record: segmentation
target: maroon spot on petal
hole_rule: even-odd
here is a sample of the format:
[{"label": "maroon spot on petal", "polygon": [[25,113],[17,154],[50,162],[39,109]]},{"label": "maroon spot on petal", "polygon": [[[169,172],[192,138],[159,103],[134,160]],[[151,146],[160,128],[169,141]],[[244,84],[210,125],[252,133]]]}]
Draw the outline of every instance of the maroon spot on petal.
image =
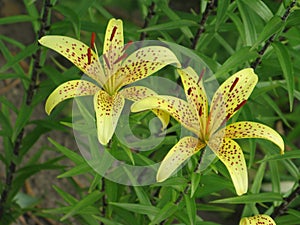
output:
[{"label": "maroon spot on petal", "polygon": [[230,92],[233,90],[237,83],[239,79],[238,77],[237,77],[232,84],[229,91]]},{"label": "maroon spot on petal", "polygon": [[187,92],[188,95],[190,95],[192,90],[192,88],[190,87]]},{"label": "maroon spot on petal", "polygon": [[202,114],[202,106],[200,106],[199,110],[198,114],[199,112],[199,116],[202,116],[203,112]]},{"label": "maroon spot on petal", "polygon": [[117,28],[118,27],[114,26],[111,34],[110,41],[112,41],[115,35]]},{"label": "maroon spot on petal", "polygon": [[235,111],[239,110],[243,105],[246,105],[244,104],[248,101],[246,100],[244,100],[239,104],[237,106],[234,110]]},{"label": "maroon spot on petal", "polygon": [[91,59],[92,53],[91,52],[91,48],[88,48],[87,56],[88,60],[88,65],[92,64],[91,63]]}]

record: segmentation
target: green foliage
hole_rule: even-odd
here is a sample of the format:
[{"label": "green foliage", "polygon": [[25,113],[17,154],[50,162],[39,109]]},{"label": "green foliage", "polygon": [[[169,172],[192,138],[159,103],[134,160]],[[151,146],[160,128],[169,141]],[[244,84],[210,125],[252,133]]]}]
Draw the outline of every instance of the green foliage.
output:
[{"label": "green foliage", "polygon": [[[210,1],[134,0],[124,1],[108,0],[104,1],[90,0],[38,1],[24,0],[20,3],[23,12],[0,17],[0,26],[6,27],[28,25],[33,33],[29,43],[23,40],[23,33],[13,34],[0,34],[1,65],[0,70],[0,136],[1,144],[0,153],[1,169],[0,196],[0,224],[11,224],[15,221],[30,217],[41,221],[52,220],[64,224],[106,224],[110,225],[171,224],[188,224],[215,225],[238,224],[240,218],[257,214],[270,214],[279,225],[299,223],[300,199],[295,197],[299,194],[300,138],[300,59],[299,55],[300,33],[300,1],[239,0],[235,1]],[[103,159],[87,161],[74,145],[69,148],[53,135],[54,131],[61,136],[71,136],[72,116],[70,100],[60,104],[49,116],[41,112],[47,97],[60,83],[81,77],[80,71],[57,54],[38,45],[37,41],[43,34],[72,36],[88,44],[91,32],[97,33],[97,47],[101,53],[106,25],[111,17],[123,19],[125,41],[139,41],[142,33],[148,40],[160,40],[179,44],[190,49],[206,63],[221,83],[239,69],[252,66],[259,77],[259,82],[249,101],[234,120],[250,120],[266,124],[280,132],[285,142],[286,150],[285,155],[279,155],[277,147],[263,140],[243,140],[239,142],[243,148],[249,172],[249,190],[247,194],[237,197],[227,169],[216,159],[202,171],[193,172],[197,166],[199,155],[195,155],[176,175],[163,182],[144,186],[129,186],[108,180],[92,168],[100,162],[102,167],[109,167],[110,161]],[[108,151],[117,158],[131,164],[159,162],[180,138],[180,125],[172,118],[162,142],[156,148],[137,154],[114,137]],[[43,171],[55,171],[58,176],[52,179],[45,178],[47,183],[59,197],[49,209],[42,206],[53,197],[45,196],[37,192],[34,196],[25,188],[29,181]],[[144,138],[144,146],[151,146],[153,139],[146,139],[151,132],[151,123],[154,115],[150,113],[130,114],[130,127],[137,136]],[[158,76],[165,76],[177,83],[178,76],[166,69],[157,73]],[[128,181],[136,182],[137,178],[127,170]],[[68,187],[56,186],[61,181],[68,183]],[[40,144],[41,139],[50,136],[46,144]],[[84,123],[81,129],[90,129]],[[84,185],[80,184],[77,179],[83,179]],[[18,99],[12,95],[17,91]],[[88,110],[86,116],[92,116]]]}]

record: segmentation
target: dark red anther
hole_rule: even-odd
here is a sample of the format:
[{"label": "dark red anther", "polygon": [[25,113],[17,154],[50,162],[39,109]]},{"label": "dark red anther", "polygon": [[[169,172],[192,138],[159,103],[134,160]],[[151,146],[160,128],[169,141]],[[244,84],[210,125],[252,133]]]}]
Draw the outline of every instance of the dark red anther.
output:
[{"label": "dark red anther", "polygon": [[129,41],[128,42],[124,47],[123,46],[122,52],[126,50],[129,46],[133,44],[133,41],[131,40]]},{"label": "dark red anther", "polygon": [[110,41],[112,41],[115,35],[117,28],[117,26],[114,26],[111,34]]},{"label": "dark red anther", "polygon": [[91,48],[88,48],[87,55],[88,61],[88,65],[92,64],[91,63],[92,55]]},{"label": "dark red anther", "polygon": [[90,43],[90,47],[93,48],[94,47],[96,35],[95,32],[92,32]]},{"label": "dark red anther", "polygon": [[187,94],[190,95],[191,94],[192,88],[190,86],[188,90],[187,89]]},{"label": "dark red anther", "polygon": [[237,77],[232,84],[229,91],[230,92],[233,90],[237,83],[239,79],[238,77]]},{"label": "dark red anther", "polygon": [[113,62],[115,64],[121,61],[128,56],[127,55],[125,52],[124,54],[119,57],[118,59]]},{"label": "dark red anther", "polygon": [[103,57],[108,68],[109,69],[111,69],[109,61],[105,54],[103,54]]},{"label": "dark red anther", "polygon": [[206,69],[207,68],[203,68],[198,79],[197,83],[199,84],[203,77],[205,73]]},{"label": "dark red anther", "polygon": [[247,100],[243,100],[240,104],[238,104],[236,108],[235,107],[234,112],[238,110],[244,105],[246,105],[244,104],[248,101]]}]

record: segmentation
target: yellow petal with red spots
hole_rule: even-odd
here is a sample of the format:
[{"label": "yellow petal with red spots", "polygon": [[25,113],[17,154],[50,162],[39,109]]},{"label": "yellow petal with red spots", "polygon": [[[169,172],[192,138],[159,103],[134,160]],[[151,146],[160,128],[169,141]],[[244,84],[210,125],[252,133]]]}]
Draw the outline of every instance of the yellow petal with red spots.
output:
[{"label": "yellow petal with red spots", "polygon": [[233,140],[228,138],[224,138],[220,137],[213,137],[209,140],[208,145],[212,150],[225,165],[229,172],[235,188],[237,195],[241,195],[247,192],[248,186],[248,179],[246,163],[244,157],[242,150],[238,144]]},{"label": "yellow petal with red spots", "polygon": [[277,145],[280,149],[282,155],[284,152],[284,143],[282,138],[276,131],[269,127],[265,125],[259,123],[247,121],[243,121],[241,122],[237,122],[226,126],[225,131],[225,136],[229,138],[235,139],[246,138],[260,138],[268,140],[272,142]]},{"label": "yellow petal with red spots", "polygon": [[[131,100],[132,101],[138,101],[144,98],[157,95],[157,93],[150,89],[146,87],[142,86],[132,86],[122,89],[119,93],[122,95],[127,99]],[[169,114],[161,110],[155,109],[153,109],[152,112],[159,118],[162,123],[162,129],[165,129],[167,126],[169,122],[170,117]]]},{"label": "yellow petal with red spots", "polygon": [[124,106],[125,100],[123,96],[119,94],[113,95],[114,96],[109,95],[106,91],[100,90],[95,94],[94,99],[94,106],[96,114],[97,127],[98,137],[99,142],[103,145],[105,145],[109,142],[112,137],[114,132],[121,113]]},{"label": "yellow petal with red spots", "polygon": [[107,75],[110,76],[115,73],[117,69],[119,69],[121,62],[120,58],[124,55],[124,52],[122,51],[124,47],[123,28],[123,24],[122,20],[113,18],[109,20],[106,30],[103,48],[103,61],[105,66],[106,72]]},{"label": "yellow petal with red spots", "polygon": [[201,128],[204,132],[206,129],[206,124],[208,113],[208,102],[206,93],[204,88],[202,78],[200,73],[200,76],[190,67],[183,69],[177,69],[178,72],[181,77],[185,92],[186,97],[188,101],[195,109],[195,111],[197,111],[200,118],[202,128]]},{"label": "yellow petal with red spots", "polygon": [[[93,51],[85,44],[75,39],[69,37],[53,35],[49,35],[41,38],[39,41],[40,44],[53,50],[65,57],[69,60],[82,71],[87,75],[96,81],[101,85],[103,84],[104,73],[102,67],[99,62],[97,54]],[[90,51],[90,64],[88,57],[88,51]]]},{"label": "yellow petal with red spots", "polygon": [[82,80],[73,80],[64,83],[59,86],[51,93],[46,102],[45,108],[46,114],[50,114],[54,107],[61,102],[67,99],[75,97],[80,96],[94,95],[100,88],[96,85],[88,81]]},{"label": "yellow petal with red spots", "polygon": [[116,89],[118,89],[123,86],[127,85],[144,78],[156,72],[167,65],[172,65],[181,66],[177,58],[173,52],[169,49],[165,47],[159,46],[150,46],[148,47],[144,47],[139,49],[128,56],[123,62],[120,69],[118,70],[113,79],[117,82]]},{"label": "yellow petal with red spots", "polygon": [[198,138],[188,136],[179,140],[179,142],[170,150],[161,163],[157,173],[157,177],[156,178],[158,182],[161,182],[165,180],[172,175],[173,172],[179,167],[190,157],[196,153],[203,148],[206,144],[201,142]]},{"label": "yellow petal with red spots", "polygon": [[276,225],[275,221],[269,216],[268,215],[260,214],[262,215],[257,215],[250,217],[246,217],[241,219],[239,225]]},{"label": "yellow petal with red spots", "polygon": [[211,103],[210,112],[208,120],[209,120],[209,125],[208,129],[211,135],[213,133],[239,110],[246,102],[253,90],[258,80],[257,76],[254,72],[252,68],[248,68],[240,71],[236,73],[227,79],[218,89],[214,95]]},{"label": "yellow petal with red spots", "polygon": [[200,125],[198,116],[193,107],[192,107],[185,101],[181,99],[172,96],[158,95],[157,96],[153,96],[145,98],[139,101],[134,103],[131,107],[131,111],[133,112],[137,112],[145,110],[154,109],[159,109],[164,111],[168,113],[175,119],[178,121],[185,127],[191,131],[198,135],[199,133]]}]

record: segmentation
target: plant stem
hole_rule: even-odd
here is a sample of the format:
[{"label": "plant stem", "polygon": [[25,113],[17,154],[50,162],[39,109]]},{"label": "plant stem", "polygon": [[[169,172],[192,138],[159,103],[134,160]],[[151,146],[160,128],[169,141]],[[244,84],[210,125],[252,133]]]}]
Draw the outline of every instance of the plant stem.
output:
[{"label": "plant stem", "polygon": [[[144,29],[144,28],[148,27],[149,23],[149,22],[155,13],[154,8],[155,10],[155,5],[154,0],[149,7],[148,9],[148,13],[145,19],[144,24],[142,28]],[[140,36],[140,41],[144,40],[147,36],[147,33],[146,32],[142,32]]]},{"label": "plant stem", "polygon": [[[8,167],[6,174],[5,182],[4,187],[0,196],[0,221],[2,221],[3,217],[6,213],[6,209],[8,202],[9,193],[12,188],[13,179],[16,172],[16,168],[17,166],[16,161],[12,159]],[[39,48],[33,57],[34,59],[34,67],[32,73],[31,80],[25,99],[28,106],[32,104],[32,100],[37,86],[37,78],[39,74],[40,62],[40,57],[41,51]],[[45,32],[47,25],[47,20],[49,12],[50,6],[50,0],[45,0],[43,10],[44,10],[42,16],[41,21],[41,25],[38,33],[38,37],[41,37]],[[19,156],[23,138],[24,136],[24,127],[19,133],[16,138],[15,142],[13,144],[13,157],[11,158],[17,159]]]},{"label": "plant stem", "polygon": [[203,14],[201,21],[199,23],[199,27],[192,41],[191,49],[194,49],[195,51],[198,42],[202,33],[205,31],[205,25],[210,14],[214,8],[214,0],[210,0],[210,1],[207,6]]},{"label": "plant stem", "polygon": [[284,198],[282,203],[277,207],[276,207],[274,211],[271,215],[272,218],[278,217],[279,216],[283,214],[284,214],[287,209],[288,205],[297,198],[300,193],[300,180],[298,183],[298,186],[288,197]]},{"label": "plant stem", "polygon": [[[265,53],[269,46],[273,43],[275,38],[277,34],[276,33],[272,35],[271,35],[262,48],[258,53],[259,53],[259,55],[251,65],[252,68],[255,69],[261,63],[262,57]],[[286,21],[291,12],[291,9],[295,6],[296,2],[296,0],[293,0],[287,8],[284,14],[281,18],[284,22]]]}]

